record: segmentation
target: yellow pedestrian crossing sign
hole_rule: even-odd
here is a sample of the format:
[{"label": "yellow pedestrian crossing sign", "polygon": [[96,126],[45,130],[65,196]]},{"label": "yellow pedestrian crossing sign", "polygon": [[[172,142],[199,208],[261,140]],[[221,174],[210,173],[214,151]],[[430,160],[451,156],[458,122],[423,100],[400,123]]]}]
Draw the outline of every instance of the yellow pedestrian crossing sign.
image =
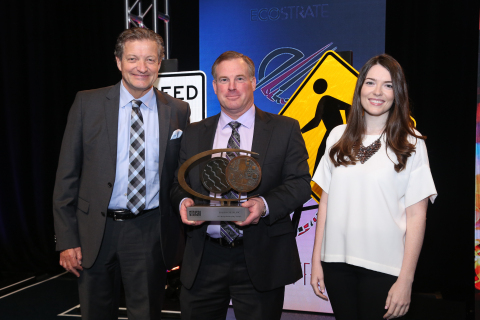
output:
[{"label": "yellow pedestrian crossing sign", "polygon": [[[308,162],[310,169],[310,174],[313,175],[325,151],[326,138],[333,128],[346,122],[352,101],[358,74],[356,70],[333,51],[327,51],[317,63],[279,113],[298,120],[309,156]],[[319,202],[321,194],[321,188],[312,181],[312,197]]]}]

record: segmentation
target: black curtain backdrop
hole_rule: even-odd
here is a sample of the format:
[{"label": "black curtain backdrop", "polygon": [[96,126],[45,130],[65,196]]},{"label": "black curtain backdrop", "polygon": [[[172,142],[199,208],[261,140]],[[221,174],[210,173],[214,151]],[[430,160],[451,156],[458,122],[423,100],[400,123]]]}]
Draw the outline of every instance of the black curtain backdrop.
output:
[{"label": "black curtain backdrop", "polygon": [[386,52],[395,57],[404,68],[409,85],[409,91],[418,130],[427,137],[427,144],[431,169],[439,195],[434,205],[429,205],[427,216],[427,225],[425,239],[414,282],[414,290],[418,292],[441,292],[445,298],[466,300],[473,297],[474,287],[474,202],[475,164],[476,74],[478,59],[478,40],[479,6],[477,1],[387,1],[386,38]]},{"label": "black curtain backdrop", "polygon": [[[0,275],[11,273],[44,273],[58,270],[58,254],[54,250],[54,234],[51,201],[59,150],[68,112],[77,91],[112,85],[121,79],[114,61],[113,50],[116,38],[123,29],[123,1],[8,0],[3,2],[0,12],[0,69],[2,74],[0,89],[0,134],[2,138],[0,164]],[[474,217],[476,80],[478,41],[479,9],[477,1],[388,1],[387,6],[386,51],[397,59],[405,69],[419,131],[426,136],[431,168],[439,194],[436,204],[429,206],[426,236],[416,275],[414,289],[418,292],[442,292],[445,297],[464,300],[473,293],[474,275]],[[198,1],[171,1],[172,57],[179,59],[179,71],[199,70],[198,12]]]},{"label": "black curtain backdrop", "polygon": [[[77,91],[108,86],[117,83],[121,78],[113,55],[116,38],[124,28],[123,1],[112,1],[8,0],[2,3],[0,13],[0,65],[2,77],[0,87],[0,134],[3,139],[0,161],[1,174],[0,179],[0,273],[21,272],[38,273],[57,270],[58,254],[54,250],[54,235],[52,211],[52,195],[59,151],[69,109]],[[177,1],[171,1],[172,57],[179,58],[179,71],[198,70],[198,2],[187,6]],[[151,27],[151,10],[145,19]],[[163,1],[158,1],[161,11]],[[163,34],[163,22],[159,26]]]}]

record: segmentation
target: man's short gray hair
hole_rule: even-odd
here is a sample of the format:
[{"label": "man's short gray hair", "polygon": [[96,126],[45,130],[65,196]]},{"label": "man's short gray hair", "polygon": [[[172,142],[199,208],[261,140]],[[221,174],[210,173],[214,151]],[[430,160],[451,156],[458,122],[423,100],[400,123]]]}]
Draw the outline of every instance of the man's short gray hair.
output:
[{"label": "man's short gray hair", "polygon": [[117,58],[121,60],[123,55],[125,44],[126,42],[130,41],[145,40],[149,40],[153,41],[157,43],[158,53],[158,57],[161,62],[164,56],[164,43],[162,37],[158,34],[151,30],[138,27],[134,27],[136,28],[127,29],[122,32],[117,39],[115,47],[115,51],[114,53]]}]

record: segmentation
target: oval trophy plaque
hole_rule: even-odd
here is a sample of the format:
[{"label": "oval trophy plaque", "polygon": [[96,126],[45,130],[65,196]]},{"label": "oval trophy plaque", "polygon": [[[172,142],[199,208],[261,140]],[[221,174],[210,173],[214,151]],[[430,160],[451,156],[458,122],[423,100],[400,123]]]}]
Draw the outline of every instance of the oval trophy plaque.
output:
[{"label": "oval trophy plaque", "polygon": [[[261,179],[261,172],[260,167],[257,161],[251,157],[242,155],[234,158],[230,161],[222,157],[216,157],[208,160],[200,174],[202,183],[205,189],[214,194],[223,194],[233,189],[239,193],[252,191],[257,187]],[[217,153],[234,152],[258,155],[257,153],[245,150],[226,148],[205,151],[195,155],[184,162],[179,169],[178,174],[178,181],[182,188],[193,196],[203,199],[213,201],[218,201],[221,205],[209,205],[205,206],[197,205],[187,208],[187,216],[188,220],[217,221],[244,221],[249,214],[248,208],[242,207],[237,199],[230,199],[208,196],[200,193],[192,189],[185,181],[185,174],[188,168],[200,159],[207,156]],[[245,200],[258,196],[256,195],[241,200]],[[231,205],[233,201],[236,205]]]}]

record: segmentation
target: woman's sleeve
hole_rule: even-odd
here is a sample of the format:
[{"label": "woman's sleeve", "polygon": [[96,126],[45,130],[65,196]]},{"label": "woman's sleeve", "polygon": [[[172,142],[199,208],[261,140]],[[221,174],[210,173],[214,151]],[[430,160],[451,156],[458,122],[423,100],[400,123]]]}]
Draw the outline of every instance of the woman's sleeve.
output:
[{"label": "woman's sleeve", "polygon": [[325,153],[320,161],[316,170],[312,178],[313,181],[319,186],[327,193],[329,193],[329,189],[332,173],[333,165],[329,156],[329,153],[332,146],[332,131],[327,139],[326,144]]},{"label": "woman's sleeve", "polygon": [[432,175],[430,170],[427,151],[424,139],[417,139],[416,150],[412,157],[411,161],[413,161],[405,194],[405,206],[408,207],[428,197],[433,204],[437,194]]}]

